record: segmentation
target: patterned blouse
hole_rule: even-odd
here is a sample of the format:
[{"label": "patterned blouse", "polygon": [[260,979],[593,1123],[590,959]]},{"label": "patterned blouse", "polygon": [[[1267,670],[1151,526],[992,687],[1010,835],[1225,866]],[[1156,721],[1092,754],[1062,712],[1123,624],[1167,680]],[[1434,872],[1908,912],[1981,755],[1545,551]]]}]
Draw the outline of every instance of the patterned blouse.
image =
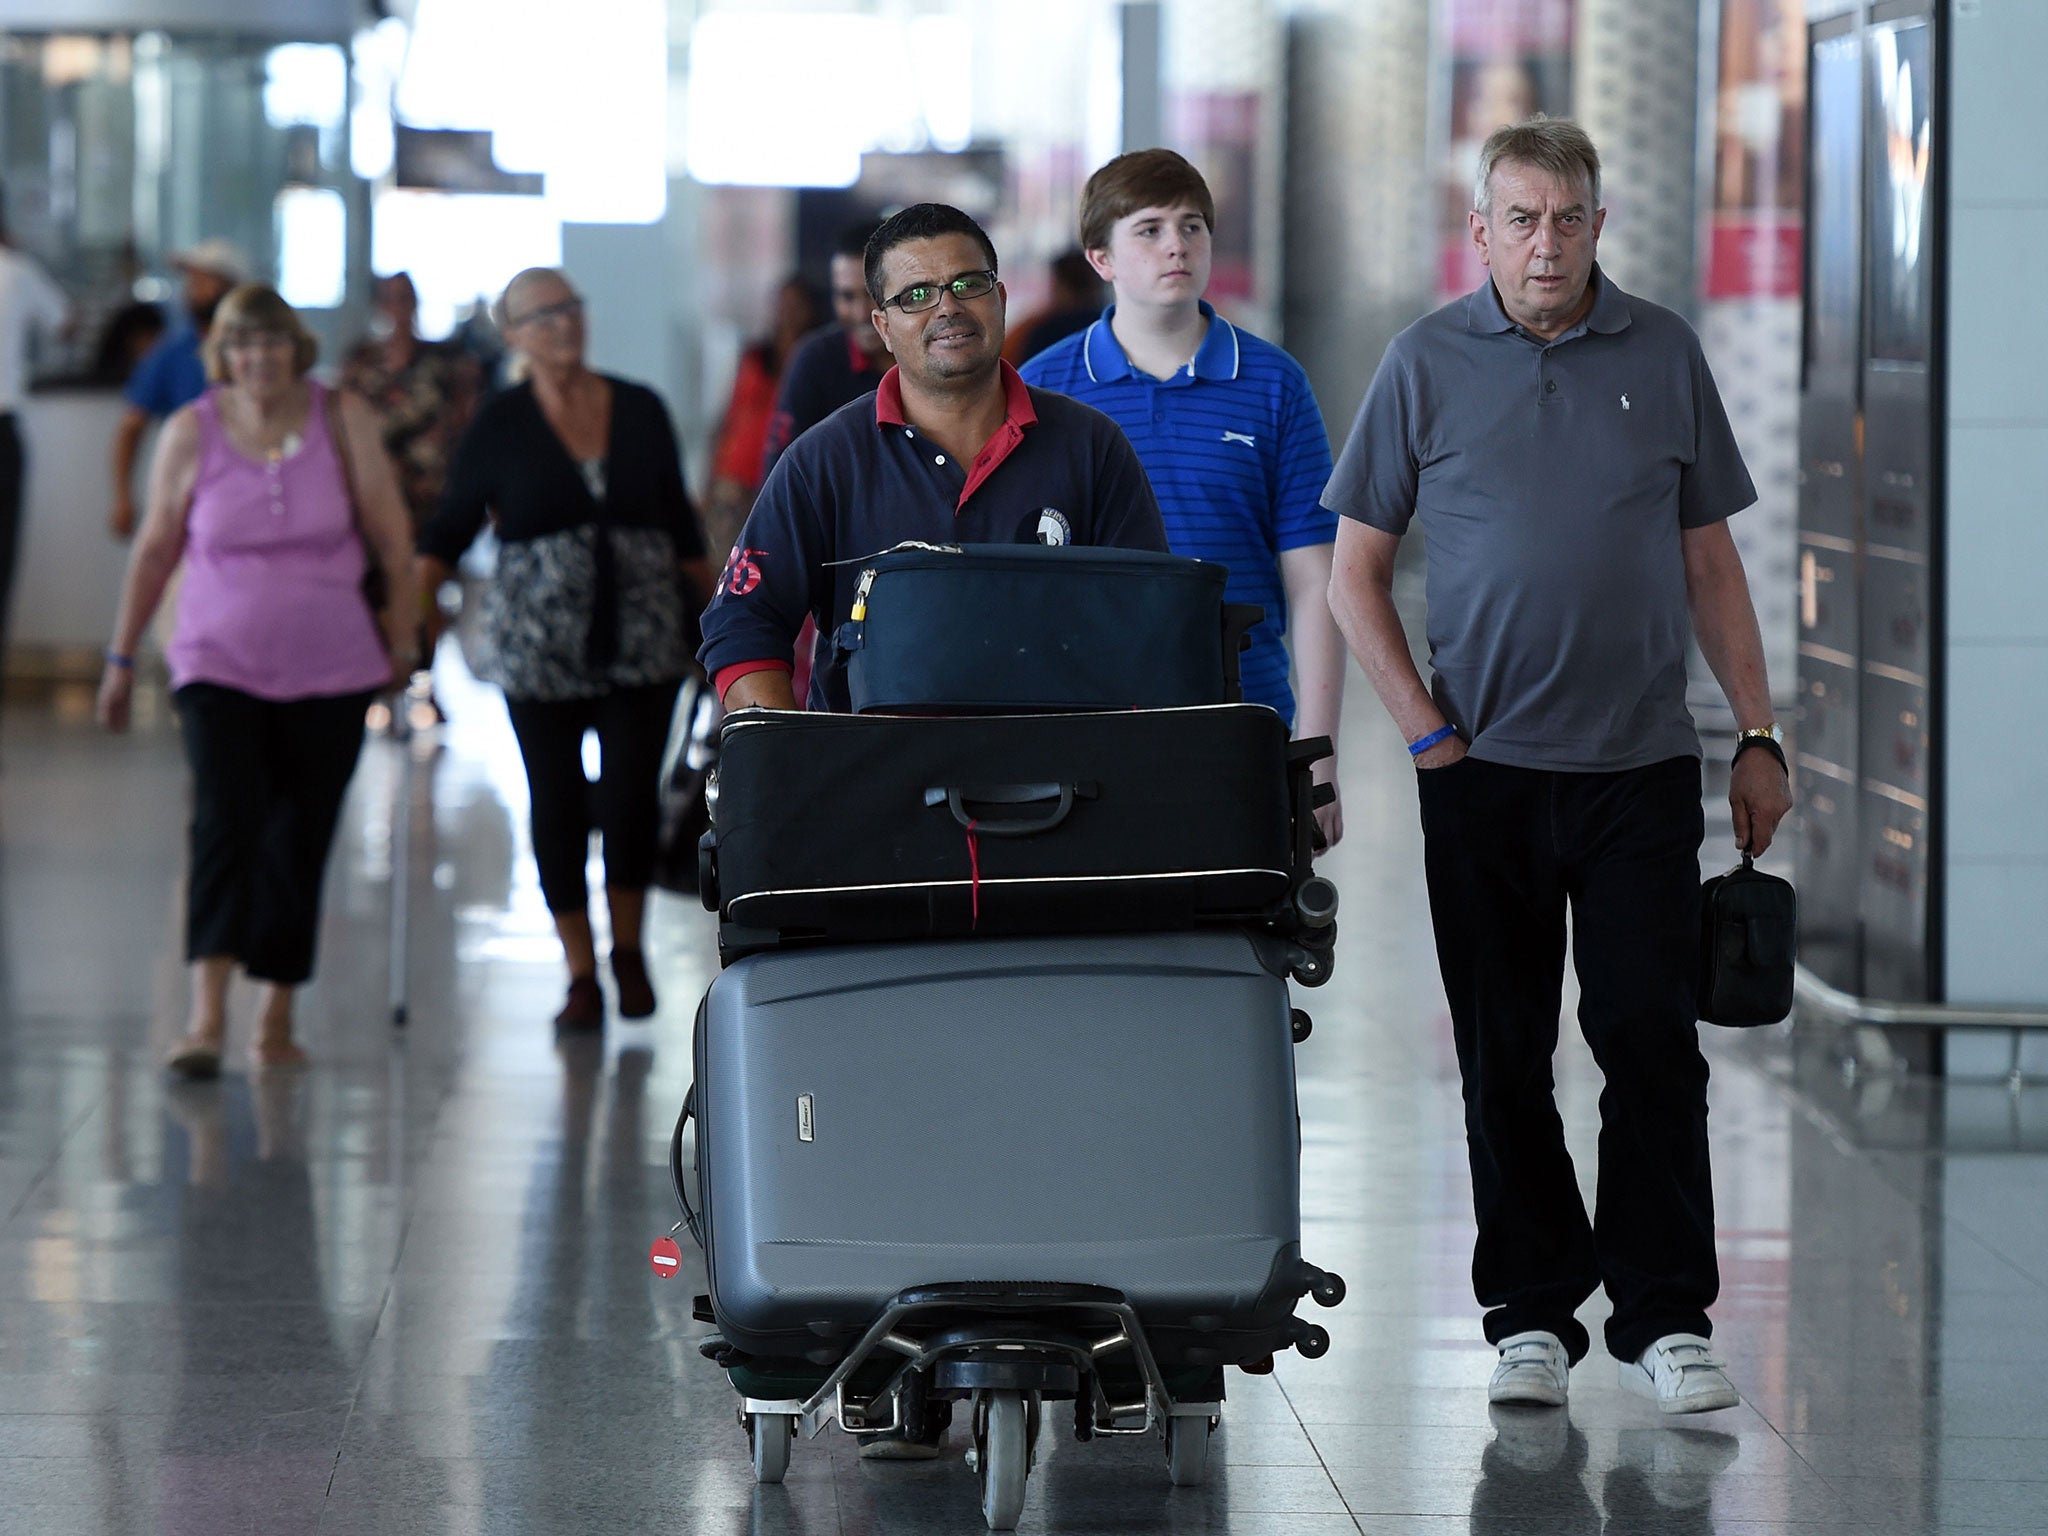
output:
[{"label": "patterned blouse", "polygon": [[642,386],[607,376],[613,392],[609,438],[601,469],[595,476],[578,463],[545,418],[529,381],[487,401],[457,448],[441,508],[419,533],[419,551],[454,566],[489,517],[501,544],[497,568],[481,604],[479,673],[516,699],[543,701],[595,697],[616,688],[671,681],[684,675],[691,662],[680,562],[705,552],[696,512],[685,490],[679,449],[660,397]]},{"label": "patterned blouse", "polygon": [[398,472],[401,490],[417,530],[432,516],[443,497],[451,454],[474,414],[483,381],[477,361],[452,344],[421,342],[408,366],[395,370],[388,365],[382,343],[366,340],[350,352],[341,369],[339,386],[363,397],[373,406],[382,424],[384,445]]}]

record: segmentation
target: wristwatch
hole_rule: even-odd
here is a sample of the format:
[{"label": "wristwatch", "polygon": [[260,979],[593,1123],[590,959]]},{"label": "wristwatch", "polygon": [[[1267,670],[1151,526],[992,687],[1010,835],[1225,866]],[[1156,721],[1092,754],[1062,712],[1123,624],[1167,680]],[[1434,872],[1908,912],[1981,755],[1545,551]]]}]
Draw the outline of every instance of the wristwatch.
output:
[{"label": "wristwatch", "polygon": [[1731,765],[1740,758],[1744,751],[1754,747],[1761,748],[1769,752],[1789,774],[1789,766],[1782,746],[1783,732],[1776,722],[1763,726],[1744,729],[1738,733],[1737,744],[1731,759]]}]

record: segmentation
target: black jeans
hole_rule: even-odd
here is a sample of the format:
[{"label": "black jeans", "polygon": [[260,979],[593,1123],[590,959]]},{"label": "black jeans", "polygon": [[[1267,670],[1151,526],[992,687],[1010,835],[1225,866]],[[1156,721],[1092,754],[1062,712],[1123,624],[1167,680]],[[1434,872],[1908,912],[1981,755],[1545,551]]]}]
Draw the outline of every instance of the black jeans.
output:
[{"label": "black jeans", "polygon": [[213,684],[191,683],[175,693],[194,785],[187,923],[187,959],[224,956],[238,960],[255,979],[295,986],[312,976],[324,871],[343,799],[360,752],[370,692],[278,702]]},{"label": "black jeans", "polygon": [[[1417,775],[1432,915],[1460,1064],[1478,1231],[1472,1274],[1490,1342],[1537,1328],[1558,1335],[1575,1363],[1590,1345],[1573,1312],[1603,1283],[1614,1306],[1605,1337],[1611,1354],[1630,1360],[1668,1332],[1711,1333],[1706,1311],[1719,1291],[1706,1117],[1707,1064],[1699,1051],[1696,1014],[1702,790],[1698,760],[1684,757],[1617,773],[1564,773],[1511,767],[1470,758]],[[1581,995],[1580,1026],[1603,1075],[1596,1210],[1588,1221],[1554,1101],[1552,1063],[1558,1039],[1567,905]]]},{"label": "black jeans", "polygon": [[[551,913],[588,911],[586,869],[592,828],[601,832],[606,886],[624,890],[644,890],[652,881],[659,831],[658,777],[679,686],[677,682],[616,689],[595,698],[558,701],[506,700],[529,782],[532,839],[543,896]],[[584,732],[595,730],[600,745],[601,771],[595,786],[586,779],[582,756]]]}]

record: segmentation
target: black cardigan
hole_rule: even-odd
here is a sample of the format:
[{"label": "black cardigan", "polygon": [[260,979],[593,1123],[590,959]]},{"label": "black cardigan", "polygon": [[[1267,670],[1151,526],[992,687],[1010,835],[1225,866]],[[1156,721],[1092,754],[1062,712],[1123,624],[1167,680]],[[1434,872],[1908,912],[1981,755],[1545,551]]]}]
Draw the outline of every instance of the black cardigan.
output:
[{"label": "black cardigan", "polygon": [[606,498],[602,507],[593,499],[575,460],[545,418],[528,381],[503,392],[484,404],[458,446],[440,508],[419,534],[418,549],[453,566],[478,534],[488,513],[494,515],[497,537],[509,543],[588,526],[660,528],[670,533],[679,559],[701,558],[705,551],[696,513],[684,485],[678,445],[661,399],[646,387],[606,375],[613,392],[606,465]]}]

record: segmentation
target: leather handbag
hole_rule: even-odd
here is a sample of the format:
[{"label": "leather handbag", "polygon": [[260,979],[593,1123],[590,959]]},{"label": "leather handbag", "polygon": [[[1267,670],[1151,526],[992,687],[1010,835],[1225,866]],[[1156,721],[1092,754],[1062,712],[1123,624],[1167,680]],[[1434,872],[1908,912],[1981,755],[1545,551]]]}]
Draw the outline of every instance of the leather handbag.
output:
[{"label": "leather handbag", "polygon": [[1774,1024],[1788,1016],[1793,1004],[1797,925],[1797,893],[1787,880],[1756,870],[1751,856],[1745,853],[1740,864],[1705,881],[1702,888],[1702,925],[1698,1012],[1702,1022],[1738,1027]]},{"label": "leather handbag", "polygon": [[718,726],[723,714],[707,682],[694,671],[680,684],[658,788],[659,824],[653,883],[668,891],[689,895],[699,891],[700,841],[711,825],[707,796],[708,781],[717,764]]}]

